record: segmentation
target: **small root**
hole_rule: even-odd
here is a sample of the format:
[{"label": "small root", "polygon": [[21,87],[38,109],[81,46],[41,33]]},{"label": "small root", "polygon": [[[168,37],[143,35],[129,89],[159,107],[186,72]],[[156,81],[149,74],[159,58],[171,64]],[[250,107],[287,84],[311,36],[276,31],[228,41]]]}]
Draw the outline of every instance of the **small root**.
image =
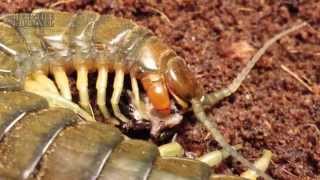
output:
[{"label": "small root", "polygon": [[74,0],[58,0],[58,1],[50,5],[50,8],[53,8],[63,4],[68,4],[76,1]]},{"label": "small root", "polygon": [[314,94],[315,93],[312,87],[306,83],[303,79],[299,77],[299,75],[295,73],[286,66],[282,64],[281,66],[280,66],[282,70],[283,70],[293,77],[295,79],[302,85],[312,93]]},{"label": "small root", "polygon": [[301,128],[309,127],[314,128],[314,129],[317,134],[317,136],[318,134],[320,138],[320,131],[318,127],[314,124],[308,123],[310,124],[305,124],[301,125],[300,129]]},{"label": "small root", "polygon": [[165,13],[161,11],[156,8],[152,7],[148,7],[149,9],[159,14],[161,18],[165,21],[172,27],[173,27],[173,25],[170,19],[169,18]]}]

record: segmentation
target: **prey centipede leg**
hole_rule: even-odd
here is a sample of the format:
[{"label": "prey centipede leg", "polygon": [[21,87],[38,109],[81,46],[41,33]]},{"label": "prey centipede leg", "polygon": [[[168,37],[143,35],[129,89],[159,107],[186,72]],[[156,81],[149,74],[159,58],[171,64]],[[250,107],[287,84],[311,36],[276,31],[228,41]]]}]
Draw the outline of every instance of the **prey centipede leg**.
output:
[{"label": "prey centipede leg", "polygon": [[223,148],[230,153],[233,157],[244,165],[255,171],[258,175],[268,180],[269,180],[273,179],[270,176],[258,169],[234,149],[225,141],[225,139],[218,129],[218,127],[214,120],[210,120],[205,113],[200,100],[196,99],[193,99],[192,102],[193,111],[198,120],[208,129],[213,137],[222,147]]},{"label": "prey centipede leg", "polygon": [[[270,150],[264,150],[263,153],[262,157],[261,157],[254,162],[254,166],[258,169],[262,171],[266,171],[271,161],[272,153]],[[259,177],[256,172],[251,169],[249,169],[241,174],[240,176],[246,178],[251,179],[255,179]]]},{"label": "prey centipede leg", "polygon": [[94,121],[93,117],[81,108],[76,104],[71,101],[68,100],[58,94],[53,93],[47,90],[45,86],[38,82],[33,80],[29,80],[27,79],[24,84],[24,90],[29,92],[34,93],[38,95],[46,98],[48,102],[51,107],[62,107],[71,109],[78,114],[84,119],[90,121]]},{"label": "prey centipede leg", "polygon": [[265,43],[262,48],[258,50],[258,51],[247,64],[244,69],[240,72],[230,85],[229,85],[225,88],[216,92],[210,93],[204,96],[204,100],[203,98],[202,103],[204,106],[211,106],[215,104],[225,98],[233,94],[240,86],[249,73],[257,62],[268,49],[270,46],[283,37],[293,32],[294,32],[307,25],[307,23],[303,22],[283,31],[276,35]]}]

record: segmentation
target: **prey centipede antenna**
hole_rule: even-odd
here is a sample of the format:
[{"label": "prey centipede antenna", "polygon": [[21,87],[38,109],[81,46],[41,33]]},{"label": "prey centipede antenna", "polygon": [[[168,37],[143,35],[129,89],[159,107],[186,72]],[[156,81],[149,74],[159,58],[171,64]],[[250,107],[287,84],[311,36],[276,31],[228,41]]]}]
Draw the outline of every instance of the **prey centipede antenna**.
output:
[{"label": "prey centipede antenna", "polygon": [[225,88],[216,92],[210,93],[205,95],[201,100],[203,105],[206,106],[211,106],[234,93],[240,86],[252,69],[262,56],[263,56],[270,46],[283,37],[300,29],[308,25],[308,23],[307,22],[303,22],[292,26],[292,27],[285,30],[277,34],[266,42],[258,51],[246,65],[246,66],[237,76],[228,87]]}]

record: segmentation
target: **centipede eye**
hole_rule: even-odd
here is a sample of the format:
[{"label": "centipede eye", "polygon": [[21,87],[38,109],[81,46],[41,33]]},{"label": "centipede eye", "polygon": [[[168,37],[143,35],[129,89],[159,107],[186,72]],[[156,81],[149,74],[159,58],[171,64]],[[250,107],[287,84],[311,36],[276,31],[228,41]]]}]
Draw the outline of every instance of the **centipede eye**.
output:
[{"label": "centipede eye", "polygon": [[198,95],[199,88],[193,75],[181,58],[177,57],[175,57],[168,61],[167,65],[167,69],[165,74],[165,78],[167,85],[168,88],[170,92],[178,101],[180,105],[184,102],[180,102],[182,101],[188,101],[192,98]]}]

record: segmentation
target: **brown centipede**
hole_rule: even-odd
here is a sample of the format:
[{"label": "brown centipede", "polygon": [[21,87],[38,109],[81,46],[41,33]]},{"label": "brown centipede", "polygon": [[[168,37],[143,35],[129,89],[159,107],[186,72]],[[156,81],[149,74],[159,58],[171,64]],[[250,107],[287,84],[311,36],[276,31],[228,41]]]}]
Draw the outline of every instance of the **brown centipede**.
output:
[{"label": "brown centipede", "polygon": [[[112,158],[124,156],[122,152],[112,156],[113,150],[124,151],[141,146],[147,148],[149,155],[143,157],[147,163],[142,165],[138,172],[132,173],[141,178],[159,179],[167,173],[174,175],[167,175],[166,179],[184,175],[178,167],[175,172],[164,167],[174,168],[180,163],[186,163],[186,170],[198,169],[191,175],[198,174],[199,179],[208,179],[210,174],[205,165],[198,162],[176,159],[165,160],[161,159],[155,161],[155,167],[159,167],[158,171],[150,169],[159,152],[153,146],[132,140],[124,141],[121,146],[122,139],[112,127],[104,128],[97,127],[96,122],[81,123],[76,127],[71,127],[79,121],[74,112],[87,121],[95,121],[91,113],[91,107],[88,89],[88,72],[97,71],[97,80],[96,85],[97,97],[96,102],[100,111],[106,119],[110,119],[111,114],[106,105],[106,90],[108,85],[108,73],[115,72],[112,96],[110,100],[113,116],[122,123],[126,123],[130,121],[121,111],[119,107],[120,96],[123,90],[124,76],[129,74],[133,99],[133,103],[141,118],[148,119],[152,116],[166,118],[170,116],[173,102],[186,112],[191,108],[198,120],[202,122],[217,142],[222,146],[223,150],[250,168],[249,172],[244,173],[243,177],[261,176],[267,179],[272,179],[263,172],[268,160],[263,159],[257,163],[262,165],[252,165],[226,142],[214,123],[210,121],[204,112],[203,106],[212,105],[235,92],[254,65],[270,45],[282,37],[306,25],[302,23],[278,34],[264,45],[251,60],[229,87],[210,94],[204,94],[181,57],[176,54],[172,49],[157,38],[148,30],[127,19],[123,19],[110,15],[102,15],[89,11],[83,11],[75,14],[45,9],[39,9],[30,14],[8,14],[1,17],[0,32],[1,79],[0,89],[8,91],[15,90],[23,90],[37,95],[6,92],[2,94],[4,98],[3,103],[8,103],[9,109],[5,104],[1,106],[4,114],[1,136],[6,136],[4,143],[19,142],[11,146],[0,148],[10,158],[10,148],[23,143],[13,137],[20,135],[18,128],[29,130],[30,136],[39,138],[42,143],[40,147],[41,153],[37,152],[39,147],[34,149],[37,154],[27,159],[22,158],[23,150],[12,151],[19,153],[22,163],[14,163],[14,170],[8,170],[12,165],[1,164],[3,168],[4,177],[30,178],[36,165],[53,140],[57,141],[55,146],[62,148],[61,152],[57,150],[47,157],[48,161],[44,160],[43,171],[36,177],[55,177],[56,172],[58,177],[65,178],[75,176],[85,168],[87,174],[86,178],[94,179],[108,177],[104,172]],[[56,160],[57,166],[70,162],[66,160],[59,162],[56,158],[61,157],[64,148],[68,150],[68,137],[80,143],[78,136],[88,131],[89,138],[84,140],[84,146],[90,144],[90,138],[94,138],[92,142],[99,152],[88,155],[88,163],[94,163],[92,167],[81,166],[78,170],[70,168],[70,174],[63,176],[63,169],[57,169],[50,161]],[[75,71],[77,75],[76,87],[79,93],[79,105],[72,101],[68,75]],[[145,111],[145,107],[140,94],[138,82],[140,82],[152,106],[152,111]],[[28,100],[33,99],[33,107],[21,105],[15,96]],[[46,127],[44,135],[39,135],[33,126]],[[23,117],[28,113],[48,108],[48,104],[51,109]],[[107,173],[114,174],[122,174],[111,166]],[[29,24],[19,22],[21,18],[32,19]],[[65,153],[75,160],[77,156],[65,149]],[[89,161],[91,156],[98,159],[99,164]],[[66,136],[57,137],[60,131],[65,131]],[[10,97],[18,103],[9,103]],[[139,152],[132,151],[133,156],[138,156]],[[49,119],[53,124],[42,122]],[[50,79],[47,75],[53,75],[54,81]],[[208,163],[207,158],[203,156],[202,160]],[[105,130],[111,132],[102,135]],[[7,159],[3,159],[3,162],[11,162]],[[58,108],[65,108],[73,111],[64,110]],[[21,106],[16,111],[15,106]],[[33,124],[31,119],[37,119]],[[269,151],[266,156],[270,157]]]}]

